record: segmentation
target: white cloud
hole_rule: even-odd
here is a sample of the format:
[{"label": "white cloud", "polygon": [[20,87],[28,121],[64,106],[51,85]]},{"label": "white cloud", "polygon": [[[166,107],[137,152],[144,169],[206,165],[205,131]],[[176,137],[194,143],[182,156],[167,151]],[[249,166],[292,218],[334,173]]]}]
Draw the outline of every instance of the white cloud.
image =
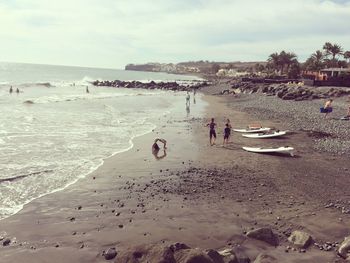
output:
[{"label": "white cloud", "polygon": [[305,59],[309,54],[322,47],[325,41],[340,43],[345,49],[350,50],[350,1],[295,0],[291,1],[283,0],[173,0],[62,0],[58,1],[34,0],[3,0],[0,4],[0,60],[7,61],[95,66],[104,67],[123,67],[126,63],[154,61],[173,62],[204,59],[225,61],[244,60],[265,60],[270,53],[284,49],[298,54],[301,59]]}]

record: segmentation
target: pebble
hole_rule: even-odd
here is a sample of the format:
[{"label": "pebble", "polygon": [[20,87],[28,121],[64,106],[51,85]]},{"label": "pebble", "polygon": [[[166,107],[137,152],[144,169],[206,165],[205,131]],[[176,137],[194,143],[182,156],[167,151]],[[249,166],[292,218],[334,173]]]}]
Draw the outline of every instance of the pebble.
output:
[{"label": "pebble", "polygon": [[105,252],[103,253],[104,257],[106,260],[110,260],[114,259],[117,255],[116,249],[114,248],[110,248]]},{"label": "pebble", "polygon": [[9,238],[7,238],[3,240],[3,246],[7,246],[10,245],[11,241]]}]

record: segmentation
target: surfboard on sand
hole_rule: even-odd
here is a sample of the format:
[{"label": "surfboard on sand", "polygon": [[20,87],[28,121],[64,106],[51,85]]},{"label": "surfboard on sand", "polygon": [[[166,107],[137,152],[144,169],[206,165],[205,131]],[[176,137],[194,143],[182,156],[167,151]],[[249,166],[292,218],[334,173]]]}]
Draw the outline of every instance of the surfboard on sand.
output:
[{"label": "surfboard on sand", "polygon": [[294,148],[292,147],[287,146],[283,147],[272,148],[252,147],[241,147],[245,150],[249,152],[260,153],[288,153],[292,156],[294,156],[294,152],[293,154]]},{"label": "surfboard on sand", "polygon": [[246,134],[242,134],[243,137],[252,138],[270,138],[282,136],[286,134],[288,132],[286,131],[273,131],[275,132],[267,133],[262,133]]},{"label": "surfboard on sand", "polygon": [[243,133],[255,133],[266,132],[271,130],[271,128],[265,127],[266,128],[261,127],[260,128],[256,128],[240,129],[233,129],[233,131]]}]

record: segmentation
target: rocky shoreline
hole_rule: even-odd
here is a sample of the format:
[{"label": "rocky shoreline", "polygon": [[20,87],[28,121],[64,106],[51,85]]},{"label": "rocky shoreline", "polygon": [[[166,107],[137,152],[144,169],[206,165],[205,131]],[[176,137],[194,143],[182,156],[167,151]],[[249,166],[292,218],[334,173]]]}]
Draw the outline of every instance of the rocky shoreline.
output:
[{"label": "rocky shoreline", "polygon": [[320,87],[308,86],[301,83],[292,82],[288,83],[257,83],[253,81],[248,80],[244,81],[240,79],[232,79],[230,80],[223,80],[221,85],[225,85],[227,89],[223,89],[217,94],[241,94],[239,93],[248,94],[252,94],[257,93],[264,94],[270,96],[275,96],[283,100],[290,100],[299,101],[319,99],[335,98],[350,95],[350,87]]}]

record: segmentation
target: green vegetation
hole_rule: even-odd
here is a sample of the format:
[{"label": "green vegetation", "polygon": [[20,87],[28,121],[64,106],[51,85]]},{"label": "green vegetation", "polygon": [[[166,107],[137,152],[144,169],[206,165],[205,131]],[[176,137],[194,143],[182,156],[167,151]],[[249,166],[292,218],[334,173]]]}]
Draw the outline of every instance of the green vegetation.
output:
[{"label": "green vegetation", "polygon": [[290,78],[295,78],[299,75],[300,71],[300,67],[296,54],[291,52],[282,51],[279,53],[274,53],[270,55],[268,59],[267,70],[268,73],[274,73],[278,75],[286,75]]},{"label": "green vegetation", "polygon": [[338,67],[347,67],[350,62],[350,51],[343,51],[343,49],[340,45],[327,42],[323,45],[322,50],[316,51],[307,59],[305,63],[300,64],[297,59],[297,57],[294,53],[290,52],[281,51],[280,53],[275,52],[268,57],[268,63],[266,67],[262,67],[258,64],[256,65],[255,70],[261,72],[265,72],[271,76],[275,75],[280,76],[288,76],[288,78],[296,78],[300,75],[301,69],[306,70],[318,71],[325,68]]},{"label": "green vegetation", "polygon": [[[350,51],[343,52],[343,48],[339,45],[337,44],[333,44],[329,42],[326,42],[323,46],[323,51],[319,50],[318,50],[309,57],[306,61],[303,66],[304,69],[309,70],[313,70],[317,71],[325,68],[338,67],[347,67],[348,65],[347,61],[348,59],[350,63]],[[342,57],[347,60],[341,60]]]}]

